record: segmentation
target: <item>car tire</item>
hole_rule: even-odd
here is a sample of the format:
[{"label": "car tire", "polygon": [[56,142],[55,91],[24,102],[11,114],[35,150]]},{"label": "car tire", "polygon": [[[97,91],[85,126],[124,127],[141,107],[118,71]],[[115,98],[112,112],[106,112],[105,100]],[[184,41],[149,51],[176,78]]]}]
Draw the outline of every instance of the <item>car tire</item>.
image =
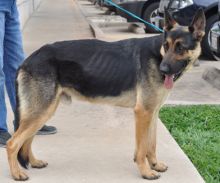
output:
[{"label": "car tire", "polygon": [[213,52],[210,47],[209,41],[209,37],[212,26],[218,21],[219,21],[219,17],[218,14],[217,14],[210,16],[206,21],[205,35],[203,39],[201,44],[202,50],[203,55],[204,55],[211,59],[216,59]]},{"label": "car tire", "polygon": [[[159,7],[159,2],[156,2],[152,3],[148,6],[147,7],[144,11],[143,15],[143,19],[146,21],[150,23],[154,23],[153,24],[155,23],[151,22],[151,17],[153,12],[154,13]],[[147,25],[145,27],[145,32],[150,33],[158,33],[160,32],[155,29]]]}]

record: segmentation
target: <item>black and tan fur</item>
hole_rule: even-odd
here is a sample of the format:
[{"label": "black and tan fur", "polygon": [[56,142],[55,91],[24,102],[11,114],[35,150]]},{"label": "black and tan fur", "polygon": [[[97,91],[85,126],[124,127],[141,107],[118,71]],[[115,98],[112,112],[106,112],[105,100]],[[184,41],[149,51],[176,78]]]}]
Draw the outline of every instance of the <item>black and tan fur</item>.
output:
[{"label": "black and tan fur", "polygon": [[205,20],[203,11],[199,10],[196,14],[192,23],[189,27],[183,27],[178,25],[166,10],[164,34],[154,37],[138,39],[130,39],[111,43],[97,40],[64,41],[44,46],[32,54],[23,64],[20,68],[17,75],[17,112],[16,119],[19,124],[15,133],[7,144],[8,159],[12,176],[16,180],[27,180],[28,176],[19,168],[19,162],[24,168],[29,164],[35,168],[42,168],[48,165],[46,162],[36,159],[32,151],[31,145],[35,134],[46,122],[54,113],[62,96],[75,97],[82,100],[93,102],[110,104],[134,108],[136,124],[136,147],[134,160],[137,164],[142,177],[148,179],[155,179],[159,177],[159,172],[163,172],[167,170],[167,166],[157,160],[156,153],[156,130],[158,115],[161,106],[164,102],[170,90],[165,88],[163,84],[166,76],[174,75],[174,80],[178,79],[195,61],[198,57],[200,53],[200,42],[204,34]]}]

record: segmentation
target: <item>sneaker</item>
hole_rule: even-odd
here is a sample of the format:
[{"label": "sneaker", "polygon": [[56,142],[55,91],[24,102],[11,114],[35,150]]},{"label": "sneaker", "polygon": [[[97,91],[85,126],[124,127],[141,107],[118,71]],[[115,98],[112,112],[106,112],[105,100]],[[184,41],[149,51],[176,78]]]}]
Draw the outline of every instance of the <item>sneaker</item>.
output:
[{"label": "sneaker", "polygon": [[11,137],[10,133],[9,132],[1,131],[0,132],[0,147],[5,147],[7,142]]},{"label": "sneaker", "polygon": [[52,126],[50,126],[44,125],[37,133],[37,135],[48,135],[57,133],[57,131],[56,127]]}]

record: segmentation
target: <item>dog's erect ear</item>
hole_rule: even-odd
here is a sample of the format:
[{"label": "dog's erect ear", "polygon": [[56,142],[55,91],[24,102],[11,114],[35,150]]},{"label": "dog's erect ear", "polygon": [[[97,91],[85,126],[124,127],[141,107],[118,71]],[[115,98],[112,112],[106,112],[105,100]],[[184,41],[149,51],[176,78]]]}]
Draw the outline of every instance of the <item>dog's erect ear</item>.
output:
[{"label": "dog's erect ear", "polygon": [[167,8],[164,8],[164,30],[167,31],[171,30],[174,26],[176,23],[176,22],[170,14]]},{"label": "dog's erect ear", "polygon": [[193,33],[194,38],[199,41],[201,41],[203,36],[205,35],[205,32],[206,20],[204,12],[202,8],[199,8],[196,13],[194,17],[190,26],[189,27],[189,31]]}]

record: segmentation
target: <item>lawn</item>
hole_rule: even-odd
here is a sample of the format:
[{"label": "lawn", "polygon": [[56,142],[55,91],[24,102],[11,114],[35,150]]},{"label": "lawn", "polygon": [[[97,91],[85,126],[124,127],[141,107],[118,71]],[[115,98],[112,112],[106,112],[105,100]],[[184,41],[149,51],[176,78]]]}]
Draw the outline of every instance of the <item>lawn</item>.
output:
[{"label": "lawn", "polygon": [[203,177],[207,183],[220,183],[220,106],[200,105],[194,106],[181,106],[167,107],[163,107],[160,112],[160,117],[163,122],[181,147],[191,160],[199,172]]}]

